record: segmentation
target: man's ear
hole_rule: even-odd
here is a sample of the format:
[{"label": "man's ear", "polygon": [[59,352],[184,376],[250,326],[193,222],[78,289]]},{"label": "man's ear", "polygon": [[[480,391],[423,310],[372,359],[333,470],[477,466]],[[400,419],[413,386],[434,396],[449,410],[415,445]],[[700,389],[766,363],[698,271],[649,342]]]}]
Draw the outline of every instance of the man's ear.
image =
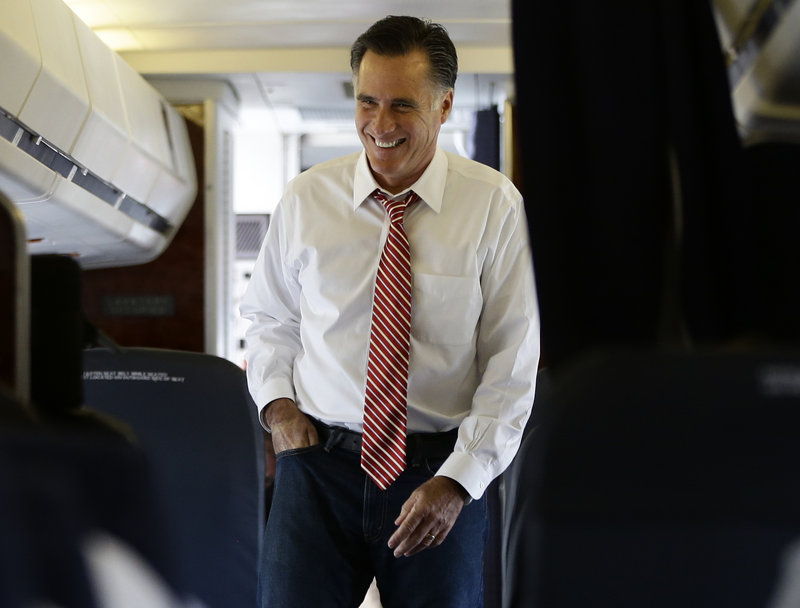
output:
[{"label": "man's ear", "polygon": [[441,124],[444,124],[447,120],[452,109],[453,105],[454,92],[453,89],[449,89],[445,94],[441,102]]}]

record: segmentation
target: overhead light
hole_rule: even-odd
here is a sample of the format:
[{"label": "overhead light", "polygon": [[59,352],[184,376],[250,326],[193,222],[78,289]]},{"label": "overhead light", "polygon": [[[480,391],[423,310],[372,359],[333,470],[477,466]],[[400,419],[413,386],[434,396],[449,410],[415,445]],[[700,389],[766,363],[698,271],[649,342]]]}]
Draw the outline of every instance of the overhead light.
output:
[{"label": "overhead light", "polygon": [[143,50],[143,46],[130,30],[125,28],[102,28],[94,30],[98,37],[108,46],[115,51]]}]

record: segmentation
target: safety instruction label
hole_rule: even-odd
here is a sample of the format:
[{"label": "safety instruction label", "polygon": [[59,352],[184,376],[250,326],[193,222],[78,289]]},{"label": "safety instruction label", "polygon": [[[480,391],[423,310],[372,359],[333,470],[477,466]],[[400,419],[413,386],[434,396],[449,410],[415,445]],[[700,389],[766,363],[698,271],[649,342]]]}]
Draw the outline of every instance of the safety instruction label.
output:
[{"label": "safety instruction label", "polygon": [[166,382],[181,383],[185,381],[185,377],[173,376],[165,372],[145,371],[115,370],[97,370],[95,371],[84,371],[83,376],[83,380],[105,381],[126,381],[149,382]]}]

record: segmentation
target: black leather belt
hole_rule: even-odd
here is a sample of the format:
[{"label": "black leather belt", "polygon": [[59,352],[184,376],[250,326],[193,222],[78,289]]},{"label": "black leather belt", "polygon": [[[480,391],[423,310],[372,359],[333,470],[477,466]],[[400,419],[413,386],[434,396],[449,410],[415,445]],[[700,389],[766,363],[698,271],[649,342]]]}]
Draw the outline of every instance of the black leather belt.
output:
[{"label": "black leather belt", "polygon": [[[457,437],[457,428],[447,432],[437,433],[413,433],[407,436],[407,462],[411,465],[418,465],[428,459],[438,460],[447,458],[453,450]],[[361,449],[362,437],[360,433],[341,427],[331,426],[312,418],[319,436],[320,442],[327,451],[336,448],[360,454]]]}]

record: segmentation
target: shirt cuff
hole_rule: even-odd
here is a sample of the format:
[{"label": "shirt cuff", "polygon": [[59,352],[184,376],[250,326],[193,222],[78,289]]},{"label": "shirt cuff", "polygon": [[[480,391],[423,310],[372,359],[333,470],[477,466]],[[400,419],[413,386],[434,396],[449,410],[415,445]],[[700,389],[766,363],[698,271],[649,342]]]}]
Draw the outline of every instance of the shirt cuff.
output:
[{"label": "shirt cuff", "polygon": [[492,480],[492,476],[473,458],[469,454],[461,452],[453,452],[435,474],[448,477],[456,481],[466,490],[470,497],[477,500],[481,498],[489,484]]},{"label": "shirt cuff", "polygon": [[258,408],[258,418],[265,430],[270,431],[263,417],[264,411],[267,405],[273,401],[280,398],[287,398],[296,401],[295,393],[291,382],[282,378],[276,378],[268,381],[258,390],[255,397],[255,401]]}]

